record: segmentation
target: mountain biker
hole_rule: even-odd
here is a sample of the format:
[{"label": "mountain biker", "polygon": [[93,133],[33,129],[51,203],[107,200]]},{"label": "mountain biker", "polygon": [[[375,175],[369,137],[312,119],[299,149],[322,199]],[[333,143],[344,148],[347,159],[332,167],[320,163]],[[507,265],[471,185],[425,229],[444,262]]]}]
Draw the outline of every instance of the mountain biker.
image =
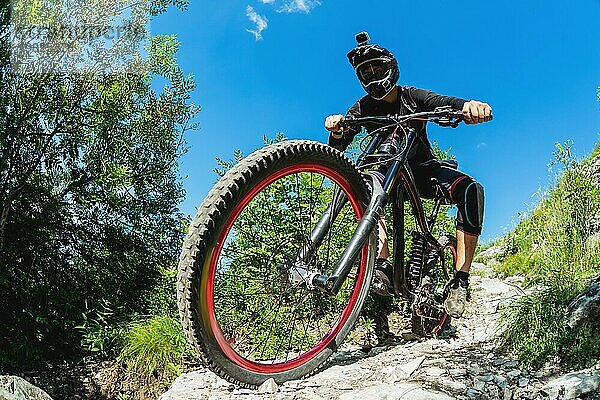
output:
[{"label": "mountain biker", "polygon": [[[330,131],[328,144],[344,151],[359,131],[358,129],[344,129],[342,122],[348,116],[356,117],[377,116],[396,114],[403,115],[424,111],[433,111],[436,107],[449,106],[462,112],[466,124],[476,124],[489,121],[492,117],[492,109],[488,104],[474,100],[468,101],[460,98],[440,95],[430,91],[408,86],[397,86],[400,74],[397,62],[392,53],[383,47],[369,43],[368,33],[364,32],[357,35],[358,46],[346,55],[367,95],[356,102],[345,115],[331,115],[325,119],[325,128]],[[456,222],[457,250],[457,263],[454,275],[447,287],[447,296],[444,303],[447,313],[454,317],[461,317],[464,311],[469,280],[469,272],[482,225],[484,201],[483,187],[471,177],[456,169],[456,165],[451,166],[435,158],[427,135],[425,121],[411,121],[410,126],[416,130],[418,141],[414,154],[410,154],[408,161],[414,175],[417,188],[422,197],[433,197],[432,177],[443,186],[452,202],[459,207]],[[393,293],[392,280],[392,266],[390,262],[386,230],[383,218],[379,223],[379,234],[380,250],[376,261],[374,286],[375,292],[381,295],[389,295]],[[384,144],[379,148],[379,152],[391,152],[390,147],[395,145],[392,139],[395,132],[391,132]],[[378,127],[367,123],[363,126],[369,133]],[[384,324],[387,330],[387,314]]]}]

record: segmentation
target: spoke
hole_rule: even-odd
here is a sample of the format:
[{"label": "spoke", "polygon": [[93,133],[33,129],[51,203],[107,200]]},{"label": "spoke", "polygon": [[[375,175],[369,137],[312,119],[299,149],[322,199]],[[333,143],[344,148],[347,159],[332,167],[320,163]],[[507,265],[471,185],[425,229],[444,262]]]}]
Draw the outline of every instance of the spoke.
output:
[{"label": "spoke", "polygon": [[236,254],[250,257],[255,255],[259,256],[264,257],[265,255],[258,252],[253,249],[255,248],[251,248],[247,251],[243,251],[238,249],[236,249],[230,245],[222,250],[222,251],[229,259],[228,253],[230,252]]},{"label": "spoke", "polygon": [[[322,339],[324,336],[321,330],[321,328],[318,320],[314,319],[313,319],[316,325],[317,330],[319,334],[319,338]],[[316,302],[315,300],[314,302],[314,295],[315,297],[314,293],[312,297],[313,300],[312,305],[313,311],[313,315],[315,315],[317,313],[318,309]]]},{"label": "spoke", "polygon": [[263,245],[268,249],[270,245],[266,242],[264,241],[265,239],[260,235],[258,235],[249,231],[244,230],[241,226],[235,227],[235,225],[233,229],[239,230],[242,234],[243,233],[245,237],[251,238],[253,240],[257,240]]},{"label": "spoke", "polygon": [[[264,343],[264,345],[260,355],[261,360],[266,349],[267,345],[269,341],[269,338],[274,327],[277,321],[281,307],[282,303],[282,299],[283,291],[282,291],[278,300],[278,305],[277,310],[273,323],[270,324],[269,332]],[[251,355],[254,351],[254,348],[251,353]]]},{"label": "spoke", "polygon": [[[271,314],[274,308],[269,308],[269,310],[263,315],[262,316],[258,322],[261,322],[259,323],[255,323],[253,321],[249,321],[246,319],[242,319],[242,321],[235,325],[234,329],[232,329],[232,335],[243,325],[245,324],[252,323],[256,326],[260,326],[263,321]],[[256,313],[260,315],[266,308],[270,306],[270,304],[266,303],[257,311],[253,311],[253,313]],[[283,292],[282,291],[278,300],[278,304],[281,305],[281,297]],[[254,351],[254,348],[250,353],[251,355]]]},{"label": "spoke", "polygon": [[300,227],[302,234],[305,234],[304,226],[302,222],[302,213],[301,198],[300,188],[298,180],[298,174],[299,173],[295,174],[295,180],[297,196],[297,204],[298,208],[299,218]]},{"label": "spoke", "polygon": [[[269,207],[260,207],[264,211],[265,208],[269,211],[268,215],[271,222],[270,228],[271,227],[273,227],[277,226],[274,221],[272,212]],[[253,207],[247,207],[247,209],[255,221],[258,220],[262,221],[262,219],[258,218],[254,212],[254,211]],[[277,242],[277,238],[270,235],[268,237],[276,243]],[[267,230],[268,226],[265,228],[262,224],[260,225],[264,232],[268,232]],[[266,200],[266,204],[268,205],[272,204]],[[261,192],[261,194],[264,198],[264,192]]]},{"label": "spoke", "polygon": [[[327,242],[326,263],[326,268],[329,269],[329,264],[331,241],[333,221],[333,218],[329,218],[329,222],[328,237]],[[334,194],[332,200],[332,205],[335,205],[337,199],[336,198],[336,192],[334,189]]]},{"label": "spoke", "polygon": [[234,279],[242,279],[250,281],[262,282],[263,283],[265,282],[264,278],[259,278],[246,276],[238,275],[234,275],[217,271],[216,274],[217,274],[223,277]]},{"label": "spoke", "polygon": [[297,214],[293,211],[293,201],[290,197],[290,193],[286,188],[285,190],[285,185],[282,185],[284,189],[283,192],[284,196],[286,200],[285,204],[290,210],[292,215],[295,222],[292,226],[293,228],[297,228],[296,224],[300,225]]},{"label": "spoke", "polygon": [[[288,359],[289,349],[291,345],[292,340],[297,317],[296,316],[295,312],[298,308],[298,307],[301,303],[296,298],[296,303],[292,312],[291,312],[294,316],[293,320],[292,321],[292,328],[291,328],[287,346],[285,350],[286,350],[286,357],[285,361],[289,360]],[[304,289],[307,287],[303,287],[300,293],[300,300],[301,300],[306,290]]]}]

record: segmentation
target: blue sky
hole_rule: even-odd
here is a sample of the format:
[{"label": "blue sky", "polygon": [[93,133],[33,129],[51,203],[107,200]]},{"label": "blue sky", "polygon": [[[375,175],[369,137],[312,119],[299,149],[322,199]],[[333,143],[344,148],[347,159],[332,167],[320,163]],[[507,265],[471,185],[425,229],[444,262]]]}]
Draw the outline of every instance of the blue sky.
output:
[{"label": "blue sky", "polygon": [[397,57],[401,71],[400,84],[425,88],[444,94],[485,101],[493,107],[495,120],[486,124],[445,129],[429,124],[429,137],[455,154],[462,170],[473,176],[486,187],[486,210],[483,239],[488,240],[502,234],[513,225],[519,213],[526,211],[539,199],[538,193],[548,187],[551,175],[548,166],[555,143],[571,139],[578,155],[587,154],[600,139],[600,104],[595,97],[600,82],[600,0],[560,1],[425,1],[351,1],[267,0],[223,1],[190,0],[188,11],[171,9],[152,23],[152,33],[176,34],[181,43],[178,60],[184,70],[194,75],[198,86],[192,100],[203,108],[198,118],[200,129],[188,135],[189,151],[181,162],[187,196],[181,207],[185,213],[193,214],[216,180],[215,157],[229,158],[236,148],[247,154],[262,144],[262,136],[284,132],[287,138],[327,141],[327,133],[323,127],[324,117],[334,113],[343,113],[364,93],[345,57],[354,44],[354,34],[367,29],[373,42],[389,48]]}]

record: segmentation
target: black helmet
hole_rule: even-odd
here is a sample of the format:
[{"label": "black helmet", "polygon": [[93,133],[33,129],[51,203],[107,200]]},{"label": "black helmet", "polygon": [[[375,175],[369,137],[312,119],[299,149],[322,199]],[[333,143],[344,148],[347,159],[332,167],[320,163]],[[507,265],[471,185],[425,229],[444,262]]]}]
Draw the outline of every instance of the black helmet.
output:
[{"label": "black helmet", "polygon": [[366,92],[373,98],[380,101],[392,91],[399,79],[400,74],[396,59],[391,52],[384,48],[373,44],[369,44],[370,37],[366,32],[362,32],[356,35],[358,46],[347,54],[348,59],[354,68],[358,78]]}]

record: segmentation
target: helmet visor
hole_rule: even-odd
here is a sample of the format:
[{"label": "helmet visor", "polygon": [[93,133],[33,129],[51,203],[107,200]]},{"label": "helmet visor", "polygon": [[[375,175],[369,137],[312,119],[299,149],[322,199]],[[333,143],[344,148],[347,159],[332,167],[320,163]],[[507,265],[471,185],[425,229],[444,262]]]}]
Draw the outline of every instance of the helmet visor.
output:
[{"label": "helmet visor", "polygon": [[372,82],[379,81],[385,79],[389,72],[390,68],[389,64],[389,60],[383,58],[379,58],[366,61],[362,63],[357,66],[356,71],[358,77],[364,84],[368,84]]}]

